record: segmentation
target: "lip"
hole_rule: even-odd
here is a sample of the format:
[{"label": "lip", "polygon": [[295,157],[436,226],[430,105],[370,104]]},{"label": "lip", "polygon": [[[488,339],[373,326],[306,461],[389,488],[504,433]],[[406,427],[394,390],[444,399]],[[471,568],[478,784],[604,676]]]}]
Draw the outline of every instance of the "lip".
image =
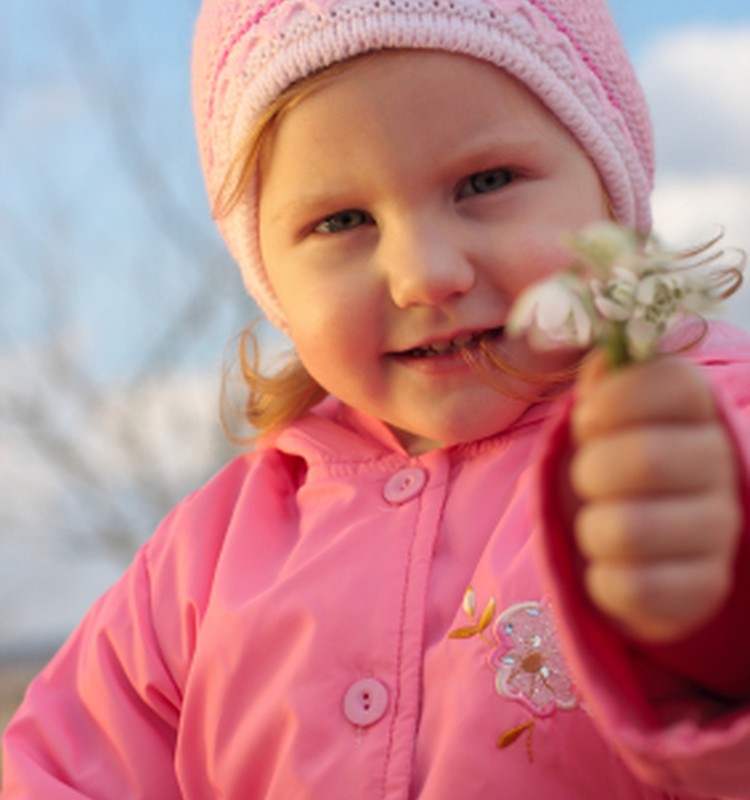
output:
[{"label": "lip", "polygon": [[[482,341],[492,341],[501,338],[504,333],[504,325],[481,328],[465,329],[446,336],[440,336],[422,340],[410,348],[391,352],[390,356],[401,364],[419,369],[420,371],[441,373],[461,369],[472,369],[464,355],[465,350],[478,350]],[[463,346],[442,350],[457,340],[466,340]]]}]

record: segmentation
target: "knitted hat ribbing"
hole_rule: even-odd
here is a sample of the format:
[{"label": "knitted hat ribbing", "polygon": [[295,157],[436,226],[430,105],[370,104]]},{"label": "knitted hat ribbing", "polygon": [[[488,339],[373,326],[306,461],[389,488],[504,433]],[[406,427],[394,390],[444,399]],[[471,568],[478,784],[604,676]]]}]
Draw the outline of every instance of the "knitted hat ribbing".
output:
[{"label": "knitted hat ribbing", "polygon": [[[643,95],[605,0],[204,0],[196,29],[193,65],[194,107],[201,158],[210,197],[215,200],[239,146],[261,112],[289,85],[331,64],[373,50],[389,48],[423,48],[464,54],[485,60],[511,73],[537,95],[572,133],[598,169],[618,221],[644,231],[650,229],[650,196],[654,170],[652,131]],[[259,256],[256,198],[250,194],[218,224],[242,272],[247,289],[274,324],[284,330],[286,323]]]}]

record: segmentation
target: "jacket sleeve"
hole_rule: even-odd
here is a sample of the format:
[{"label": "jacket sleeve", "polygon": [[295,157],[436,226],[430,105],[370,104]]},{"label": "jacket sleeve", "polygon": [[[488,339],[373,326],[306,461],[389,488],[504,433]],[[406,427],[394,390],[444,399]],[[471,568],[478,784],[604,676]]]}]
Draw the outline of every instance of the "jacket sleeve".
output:
[{"label": "jacket sleeve", "polygon": [[539,476],[541,525],[538,539],[542,568],[559,624],[561,640],[586,705],[601,731],[638,777],[673,793],[726,798],[750,798],[750,646],[744,633],[750,609],[750,379],[750,349],[743,335],[721,328],[709,348],[694,357],[713,385],[718,407],[735,446],[739,464],[745,529],[737,557],[734,590],[729,602],[713,622],[683,642],[667,647],[648,647],[625,637],[592,606],[582,589],[580,563],[570,532],[562,527],[557,488],[565,454],[569,449],[570,400],[545,438]]},{"label": "jacket sleeve", "polygon": [[178,800],[181,794],[175,774],[175,751],[184,687],[201,621],[211,591],[213,570],[221,551],[225,531],[246,470],[238,460],[208,485],[178,506],[139,553],[126,573],[92,608],[66,644],[31,686],[4,736],[4,800],[81,800],[85,798],[129,800]]},{"label": "jacket sleeve", "polygon": [[69,641],[29,688],[21,708],[9,725],[4,738],[4,800],[92,798],[180,797],[171,768],[181,693],[159,652],[161,648],[154,631],[148,548],[142,550],[124,577],[96,603]]}]

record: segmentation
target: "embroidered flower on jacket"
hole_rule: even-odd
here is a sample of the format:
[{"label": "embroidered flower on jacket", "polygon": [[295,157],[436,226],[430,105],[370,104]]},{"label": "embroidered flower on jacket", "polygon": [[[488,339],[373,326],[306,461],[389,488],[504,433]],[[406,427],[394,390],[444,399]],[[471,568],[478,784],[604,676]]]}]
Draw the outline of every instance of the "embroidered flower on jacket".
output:
[{"label": "embroidered flower on jacket", "polygon": [[[496,617],[496,602],[492,597],[479,614],[477,610],[475,589],[469,587],[464,596],[462,609],[472,623],[450,631],[449,637],[456,639],[479,638],[490,650],[489,665],[495,672],[495,689],[499,695],[522,704],[537,718],[548,718],[558,710],[571,710],[579,706],[578,695],[557,642],[552,615],[544,604],[533,602],[515,604]],[[533,763],[532,737],[537,719],[532,719],[501,733],[497,743],[500,749],[507,749],[525,735],[527,758]]]},{"label": "embroidered flower on jacket", "polygon": [[496,636],[500,644],[491,656],[491,664],[497,669],[496,688],[499,694],[526,703],[534,713],[540,716],[550,716],[557,708],[570,709],[578,705],[577,693],[558,645],[551,616],[546,608],[538,603],[528,602],[512,606],[499,616],[495,625]]}]

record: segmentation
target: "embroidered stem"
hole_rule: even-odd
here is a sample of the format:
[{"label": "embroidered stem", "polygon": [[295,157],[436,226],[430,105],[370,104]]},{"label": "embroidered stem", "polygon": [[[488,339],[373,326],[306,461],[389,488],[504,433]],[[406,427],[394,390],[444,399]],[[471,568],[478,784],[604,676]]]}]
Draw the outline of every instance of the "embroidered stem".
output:
[{"label": "embroidered stem", "polygon": [[513,744],[526,732],[526,747],[527,757],[530,763],[534,762],[532,746],[532,734],[535,728],[536,720],[532,720],[528,722],[511,729],[502,734],[498,741],[498,748],[505,749],[509,747]]},{"label": "embroidered stem", "polygon": [[463,605],[464,611],[471,620],[473,624],[469,626],[460,627],[454,630],[449,633],[449,638],[460,639],[466,639],[477,636],[486,644],[493,648],[495,643],[484,634],[485,630],[489,627],[495,617],[496,605],[494,598],[490,599],[478,619],[476,615],[475,597],[473,588],[469,587],[464,597]]}]

